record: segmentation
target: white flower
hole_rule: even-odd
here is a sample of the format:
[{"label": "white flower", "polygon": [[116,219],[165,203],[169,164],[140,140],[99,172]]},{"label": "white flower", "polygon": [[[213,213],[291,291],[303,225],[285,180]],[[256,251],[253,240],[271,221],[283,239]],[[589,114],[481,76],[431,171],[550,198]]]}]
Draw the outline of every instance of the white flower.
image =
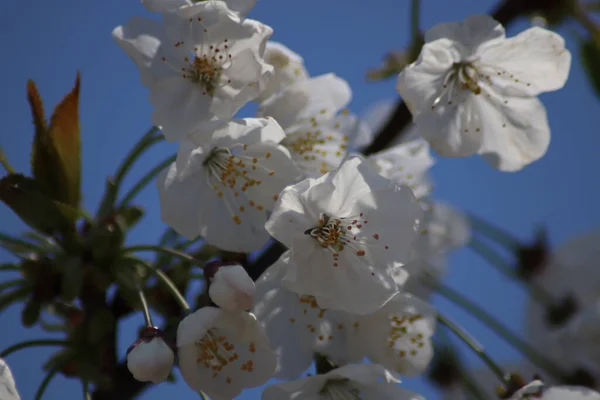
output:
[{"label": "white flower", "polygon": [[[423,229],[414,246],[411,261],[403,268],[408,271],[409,277],[403,289],[423,299],[427,299],[433,291],[431,284],[442,279],[446,271],[447,255],[452,250],[466,245],[470,239],[471,230],[468,220],[461,212],[446,204],[429,200],[422,202],[426,208],[422,224]],[[423,282],[425,278],[429,283]]]},{"label": "white flower", "polygon": [[564,46],[564,41],[559,35],[539,27],[533,27],[512,38],[505,38],[504,28],[489,16],[475,14],[461,23],[446,23],[437,25],[425,34],[425,44],[417,61],[405,68],[398,78],[397,88],[412,113],[420,133],[439,154],[447,156],[466,156],[476,153],[481,154],[496,168],[506,171],[516,171],[543,156],[549,144],[550,134],[545,108],[536,97],[540,93],[559,89],[565,84],[570,66],[571,56]]},{"label": "white flower", "polygon": [[528,296],[525,315],[525,333],[530,343],[556,363],[568,370],[572,370],[581,366],[578,358],[573,356],[572,350],[567,348],[559,342],[560,336],[556,333],[567,326],[579,312],[593,306],[600,297],[600,245],[600,230],[596,228],[590,231],[572,238],[557,249],[550,257],[549,261],[544,265],[531,278],[533,283],[552,296],[550,304],[543,304],[538,300]]},{"label": "white flower", "polygon": [[149,327],[144,332],[141,339],[132,345],[128,351],[127,356],[127,367],[137,381],[148,382],[158,383],[167,379],[173,366],[174,360],[174,354],[170,347],[164,342],[157,328]]},{"label": "white flower", "polygon": [[596,376],[600,376],[600,349],[598,345],[600,341],[600,299],[588,307],[583,309],[576,315],[570,318],[568,324],[563,328],[556,331],[556,335],[558,343],[564,351],[564,356],[572,363],[584,368]]},{"label": "white flower", "polygon": [[229,312],[215,307],[204,307],[184,318],[178,327],[177,340],[179,367],[186,382],[193,390],[205,392],[211,399],[231,399],[240,394],[243,389],[263,385],[272,375],[276,366],[276,356],[269,350],[266,335],[253,315],[243,311]]},{"label": "white flower", "polygon": [[[190,135],[186,141],[181,142],[177,161],[159,175],[157,181],[160,197],[162,219],[180,234],[189,238],[194,238],[200,235],[210,244],[224,250],[236,252],[247,252],[260,249],[270,238],[263,226],[282,188],[298,180],[300,172],[293,163],[287,150],[277,143],[284,137],[284,133],[273,119],[242,119],[223,124],[213,131]],[[211,142],[201,146],[205,136],[212,134]]]},{"label": "white flower", "polygon": [[324,374],[269,386],[263,391],[262,400],[309,400],[320,399],[343,400],[347,399],[382,400],[424,400],[424,398],[397,385],[398,381],[387,371],[379,365],[367,364],[350,364]]},{"label": "white flower", "polygon": [[259,103],[264,101],[272,95],[278,92],[287,86],[295,82],[308,79],[309,75],[304,65],[304,61],[302,57],[279,42],[268,41],[266,45],[266,49],[264,54],[264,58],[267,63],[273,66],[274,70],[274,74],[268,81],[263,91],[256,99]]},{"label": "white flower", "polygon": [[510,400],[600,400],[600,393],[584,387],[568,386],[555,386],[545,387],[541,381],[533,381],[513,395]]},{"label": "white flower", "polygon": [[[191,5],[197,3],[206,3],[210,0],[142,0],[142,4],[151,12],[157,12],[161,13],[169,11],[173,11],[185,6]],[[229,9],[238,13],[241,15],[246,15],[254,6],[256,4],[256,0],[223,0]]]},{"label": "white flower", "polygon": [[331,308],[359,314],[366,314],[374,312],[394,296],[398,290],[392,275],[393,270],[409,259],[411,247],[416,236],[416,226],[422,215],[422,210],[409,188],[395,184],[377,174],[359,157],[351,157],[336,170],[317,179],[308,179],[284,189],[265,227],[272,236],[290,249],[290,255],[283,283],[287,288],[300,294],[314,296],[320,308]]},{"label": "white flower", "polygon": [[428,170],[432,167],[435,162],[431,156],[429,146],[427,142],[420,138],[407,141],[393,147],[371,155],[366,158],[373,168],[381,175],[386,178],[396,182],[410,187],[417,198],[420,199],[428,195],[432,189],[428,176]]},{"label": "white flower", "polygon": [[331,340],[346,346],[341,335],[333,335],[331,327],[327,318],[328,311],[321,309],[316,302],[314,297],[293,292],[281,286],[281,281],[286,272],[288,253],[284,253],[280,259],[266,270],[256,282],[256,295],[257,301],[252,311],[265,329],[271,347],[276,353],[278,357],[278,365],[275,377],[279,379],[294,379],[309,368],[313,360],[313,354],[317,349],[323,353],[323,346],[330,346]]},{"label": "white flower", "polygon": [[433,356],[433,347],[431,339],[435,330],[436,312],[430,305],[408,294],[399,293],[373,314],[361,316],[338,312],[334,313],[329,317],[338,322],[333,324],[333,335],[344,335],[346,339],[346,347],[342,353],[333,355],[336,350],[330,350],[330,358],[337,364],[360,360],[364,357],[368,357],[372,363],[380,364],[387,369],[403,376],[414,376],[423,373],[429,364]]},{"label": "white flower", "polygon": [[347,152],[350,136],[356,130],[357,118],[346,112],[339,113],[349,102],[351,98],[351,91],[346,81],[333,74],[326,74],[316,77],[299,81],[286,87],[280,92],[271,97],[261,105],[258,112],[258,116],[269,116],[275,118],[283,128],[287,135],[282,144],[290,150],[297,165],[310,177],[317,177],[336,168],[343,160]]},{"label": "white flower", "polygon": [[10,369],[4,360],[0,358],[0,399],[5,400],[20,400],[19,394],[16,388],[16,385]]},{"label": "white flower", "polygon": [[[225,310],[232,311],[243,311],[252,308],[255,291],[255,284],[241,264],[233,263],[213,263],[205,265],[204,272],[205,276],[210,280],[210,284],[208,293],[210,298],[216,305]],[[216,269],[209,276],[209,269]]]},{"label": "white flower", "polygon": [[119,26],[113,30],[113,37],[139,67],[142,81],[150,90],[150,101],[154,107],[152,122],[161,128],[167,140],[178,141],[207,122],[216,119],[230,119],[242,106],[260,94],[265,76],[272,73],[273,68],[265,63],[262,58],[266,42],[273,29],[249,18],[242,20],[221,1],[210,1],[182,7],[176,11],[163,14],[164,26],[154,20],[138,17],[132,18],[126,26]]}]

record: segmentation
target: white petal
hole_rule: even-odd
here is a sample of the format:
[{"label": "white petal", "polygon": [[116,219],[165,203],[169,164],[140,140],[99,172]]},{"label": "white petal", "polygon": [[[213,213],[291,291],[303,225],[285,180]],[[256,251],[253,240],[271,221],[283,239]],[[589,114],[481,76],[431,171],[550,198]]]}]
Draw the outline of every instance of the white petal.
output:
[{"label": "white petal", "polygon": [[310,122],[312,117],[318,120],[328,120],[349,103],[351,96],[351,90],[347,82],[333,74],[326,74],[317,77],[297,82],[287,87],[281,92],[262,104],[259,110],[259,116],[270,116],[276,119],[285,130],[293,126]]},{"label": "white petal", "polygon": [[240,13],[241,15],[245,15],[255,6],[256,2],[256,0],[226,0],[227,6],[233,11]]},{"label": "white petal", "polygon": [[419,134],[429,142],[433,150],[441,155],[451,157],[462,157],[472,155],[481,148],[483,120],[488,115],[482,115],[480,104],[483,100],[471,92],[461,93],[461,99],[455,100],[452,104],[448,104],[447,96],[443,97],[433,110],[427,113],[420,114],[416,121]]},{"label": "white petal", "polygon": [[537,98],[525,98],[511,97],[502,104],[494,99],[482,99],[478,104],[482,118],[483,141],[479,151],[492,166],[503,171],[517,171],[530,163],[539,159],[545,154],[550,142],[550,131],[544,106]]},{"label": "white petal", "polygon": [[[204,307],[182,321],[178,330],[178,346],[179,366],[186,383],[195,390],[205,392],[209,397],[217,399],[231,399],[237,396],[244,388],[260,386],[272,376],[276,366],[276,357],[268,348],[268,342],[260,325],[251,314],[243,312],[227,312],[210,307]],[[203,346],[212,346],[210,351],[202,350]],[[210,353],[218,353],[220,357],[215,357]],[[205,336],[208,330],[211,336]]]},{"label": "white petal", "polygon": [[117,27],[113,30],[112,35],[119,45],[135,63],[140,71],[140,76],[142,83],[149,88],[156,80],[157,76],[168,75],[170,72],[164,64],[160,64],[156,62],[156,56],[162,47],[166,36],[162,25],[157,21],[151,19],[140,17],[132,17],[127,25]]},{"label": "white petal", "polygon": [[143,341],[136,345],[127,356],[127,366],[129,370],[133,375],[136,380],[144,382],[149,381],[156,383],[162,382],[167,379],[173,366],[174,360],[174,354],[170,347],[159,337],[155,337],[149,342]]},{"label": "white petal", "polygon": [[535,96],[543,92],[552,91],[562,88],[568,77],[571,61],[571,54],[565,47],[565,40],[558,34],[540,27],[532,27],[514,37],[507,39],[498,45],[487,49],[481,54],[481,64],[489,66],[492,71],[496,71],[501,74],[493,74],[494,83],[503,87],[506,94],[525,96]]},{"label": "white petal", "polygon": [[157,179],[157,184],[161,201],[161,214],[162,220],[182,235],[192,239],[200,235],[210,244],[227,251],[244,252],[256,250],[263,246],[268,240],[268,234],[264,229],[264,221],[266,221],[266,211],[250,207],[245,208],[243,214],[237,209],[232,209],[233,195],[225,189],[223,197],[219,197],[217,192],[206,183],[206,178],[202,172],[186,177],[183,172],[179,175],[175,162],[169,169],[162,172]]},{"label": "white petal", "polygon": [[443,89],[445,77],[454,64],[461,61],[461,55],[459,50],[454,47],[454,43],[447,39],[441,39],[434,42],[425,44],[417,60],[405,68],[398,76],[396,88],[412,114],[414,120],[422,114],[430,111]]},{"label": "white petal", "polygon": [[254,308],[254,312],[266,331],[271,347],[278,356],[278,368],[275,377],[279,379],[292,379],[297,377],[303,372],[307,370],[312,362],[313,353],[318,339],[322,337],[321,341],[327,340],[327,337],[323,336],[321,324],[323,311],[314,304],[308,296],[302,296],[281,287],[281,279],[284,275],[286,266],[281,259],[266,270],[256,283],[257,287],[257,302]]},{"label": "white petal", "polygon": [[16,385],[10,369],[4,360],[0,358],[0,398],[3,400],[20,400],[19,394],[16,388]]},{"label": "white petal", "polygon": [[274,67],[274,74],[266,83],[263,90],[255,101],[261,103],[276,93],[297,81],[308,79],[309,75],[304,66],[304,61],[301,56],[291,50],[282,44],[277,42],[269,41],[266,46],[264,57],[266,62]]},{"label": "white petal", "polygon": [[225,310],[232,311],[243,311],[252,308],[255,291],[255,284],[242,266],[238,264],[233,265],[221,266],[217,271],[212,279],[209,288],[209,295],[211,299],[216,305]]},{"label": "white petal", "polygon": [[425,33],[426,44],[441,39],[451,40],[460,46],[465,58],[469,58],[485,49],[500,43],[505,37],[505,30],[499,22],[487,15],[471,15],[461,22],[440,23]]},{"label": "white petal", "polygon": [[314,186],[316,180],[310,179],[306,179],[294,185],[287,187],[281,192],[278,200],[273,207],[273,211],[265,225],[265,227],[269,234],[288,247],[291,246],[295,238],[303,236],[306,230],[314,227],[314,223],[319,217],[318,213],[313,214],[306,203],[306,199],[302,195]]},{"label": "white petal", "polygon": [[149,11],[162,13],[167,11],[176,9],[182,6],[190,4],[187,0],[142,0],[142,3]]}]

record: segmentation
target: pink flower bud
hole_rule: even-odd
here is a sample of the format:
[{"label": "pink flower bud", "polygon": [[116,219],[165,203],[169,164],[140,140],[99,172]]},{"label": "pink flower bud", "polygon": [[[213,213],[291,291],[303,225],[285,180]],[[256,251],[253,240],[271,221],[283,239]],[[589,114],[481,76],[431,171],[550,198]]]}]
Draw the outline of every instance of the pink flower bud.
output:
[{"label": "pink flower bud", "polygon": [[238,311],[247,310],[251,308],[253,304],[253,299],[255,292],[255,284],[241,265],[236,263],[215,263],[208,268],[211,269],[216,265],[216,271],[212,274],[206,275],[211,282],[209,289],[209,296],[214,303],[221,308],[228,311]]},{"label": "pink flower bud", "polygon": [[158,329],[153,327],[149,327],[142,332],[142,337],[129,348],[127,355],[127,367],[136,380],[143,382],[149,381],[155,383],[163,382],[168,376],[173,366],[174,360],[174,354],[170,347],[163,340]]}]

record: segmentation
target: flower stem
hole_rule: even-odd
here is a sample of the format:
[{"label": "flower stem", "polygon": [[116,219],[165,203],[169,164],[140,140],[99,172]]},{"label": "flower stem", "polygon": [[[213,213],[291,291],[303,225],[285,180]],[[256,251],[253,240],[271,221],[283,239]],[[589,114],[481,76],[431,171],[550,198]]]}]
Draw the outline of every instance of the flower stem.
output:
[{"label": "flower stem", "polygon": [[438,321],[452,331],[476,353],[480,358],[497,377],[502,382],[506,384],[510,383],[509,376],[485,351],[482,345],[477,342],[463,329],[443,315],[438,312],[437,317]]},{"label": "flower stem", "polygon": [[121,185],[124,178],[131,168],[134,163],[140,156],[143,152],[154,144],[164,139],[162,135],[154,136],[158,129],[155,125],[145,133],[127,155],[122,162],[115,174],[115,183],[117,188]]},{"label": "flower stem", "polygon": [[147,326],[151,327],[153,326],[151,314],[150,314],[147,301],[143,290],[141,286],[137,289],[141,305],[145,320]]},{"label": "flower stem", "polygon": [[435,290],[446,299],[457,305],[466,311],[488,327],[519,351],[540,368],[545,370],[551,375],[559,380],[566,376],[553,362],[549,360],[530,345],[511,331],[505,325],[479,306],[465,297],[457,291],[440,283],[431,283]]},{"label": "flower stem", "polygon": [[196,265],[203,265],[203,262],[189,255],[170,248],[152,245],[137,245],[124,248],[122,253],[131,253],[141,251],[151,251],[166,254],[177,257],[181,259],[189,262]]},{"label": "flower stem", "polygon": [[177,155],[172,155],[156,166],[140,179],[127,193],[121,201],[119,207],[124,207],[142,190],[161,172],[167,167],[175,161]]},{"label": "flower stem", "polygon": [[86,400],[91,400],[91,394],[89,388],[89,383],[86,379],[82,380],[83,399]]},{"label": "flower stem", "polygon": [[420,11],[420,0],[411,0],[411,37],[414,43],[418,40],[420,33],[419,29]]},{"label": "flower stem", "polygon": [[507,231],[489,222],[484,219],[471,214],[467,215],[467,216],[473,229],[479,232],[490,239],[506,247],[510,250],[513,251],[521,245],[520,241],[513,235]]},{"label": "flower stem", "polygon": [[35,395],[35,400],[41,400],[43,395],[49,384],[58,371],[58,368],[53,368],[55,369],[50,370],[40,385]]},{"label": "flower stem", "polygon": [[[155,274],[159,280],[167,289],[175,299],[182,309],[187,312],[190,312],[191,309],[185,298],[171,279],[163,272],[160,269],[152,267],[149,263],[144,261],[140,259],[137,259],[140,263],[146,267],[150,272]],[[148,320],[145,321],[148,323]]]},{"label": "flower stem", "polygon": [[31,347],[48,346],[69,346],[69,342],[64,340],[48,339],[42,339],[38,340],[34,340],[24,341],[10,346],[4,350],[0,354],[0,358],[5,358],[14,352],[27,348]]},{"label": "flower stem", "polygon": [[532,297],[540,303],[549,306],[553,306],[556,302],[555,298],[542,287],[532,282],[523,280],[516,270],[497,252],[484,242],[474,237],[470,241],[469,246],[473,251],[492,265],[497,270],[506,276],[513,280],[518,281],[526,285]]},{"label": "flower stem", "polygon": [[5,170],[7,174],[14,173],[15,171],[11,164],[9,162],[3,149],[0,146],[0,164]]},{"label": "flower stem", "polygon": [[1,292],[6,289],[16,286],[18,286],[26,282],[24,279],[14,279],[16,280],[12,280],[0,283],[0,292]]}]

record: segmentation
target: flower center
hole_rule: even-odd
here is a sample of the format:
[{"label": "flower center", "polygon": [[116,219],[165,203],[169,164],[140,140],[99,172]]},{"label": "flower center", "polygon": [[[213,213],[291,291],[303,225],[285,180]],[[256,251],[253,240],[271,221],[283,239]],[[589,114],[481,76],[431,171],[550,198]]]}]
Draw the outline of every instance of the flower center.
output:
[{"label": "flower center", "polygon": [[[262,179],[257,179],[260,172],[263,177],[270,177],[274,175],[275,171],[262,165],[258,157],[252,157],[241,154],[233,154],[231,148],[219,147],[214,147],[208,154],[203,162],[203,166],[205,171],[208,185],[216,192],[218,197],[223,198],[235,223],[240,225],[243,221],[238,213],[244,212],[247,206],[253,207],[260,211],[264,211],[264,206],[250,199],[247,204],[241,204],[240,195],[246,193],[248,189],[257,187],[262,184]],[[246,151],[247,145],[237,144],[231,147],[241,147]],[[266,152],[263,158],[270,158],[272,153]]]},{"label": "flower center", "polygon": [[[183,60],[178,60],[168,59],[163,56],[162,61],[170,68],[180,74],[183,79],[187,80],[199,85],[202,90],[203,95],[208,95],[213,96],[216,90],[232,82],[224,77],[224,72],[232,65],[232,57],[229,51],[228,39],[224,39],[221,43],[207,45],[202,43],[186,51],[183,56]],[[205,34],[208,36],[208,31],[204,26],[200,17],[189,18],[190,28],[190,37],[193,37],[194,24],[198,23]],[[181,54],[180,47],[185,46],[184,41],[178,41],[173,45],[177,49],[176,53]]]},{"label": "flower center", "polygon": [[195,343],[197,351],[197,364],[202,365],[207,369],[211,369],[214,373],[214,378],[225,367],[231,363],[235,362],[239,357],[235,347],[224,334],[220,334],[213,329],[209,329],[205,335],[199,341]]},{"label": "flower center", "polygon": [[473,61],[463,61],[454,64],[447,73],[444,79],[441,92],[433,101],[432,108],[433,109],[445,98],[446,105],[452,105],[456,97],[460,97],[460,94],[469,91],[476,95],[481,94],[482,90],[480,85],[481,79],[480,72]]},{"label": "flower center", "polygon": [[480,76],[478,71],[472,63],[468,62],[463,62],[459,63],[455,63],[453,68],[456,72],[456,80],[457,78],[461,89],[465,90],[469,90],[473,93],[477,95],[481,94],[481,88],[479,85]]},{"label": "flower center", "polygon": [[425,346],[423,333],[415,333],[414,330],[413,324],[422,319],[422,315],[417,314],[412,316],[402,315],[390,315],[389,318],[390,328],[387,340],[387,344],[390,349],[395,350],[400,357],[412,356],[416,356],[420,348]]},{"label": "flower center", "polygon": [[362,400],[361,391],[357,388],[347,379],[333,379],[327,381],[319,393],[324,396],[330,400]]},{"label": "flower center", "polygon": [[333,256],[333,266],[338,268],[338,263],[339,255],[346,247],[350,247],[356,256],[361,257],[366,256],[366,247],[383,247],[386,251],[390,246],[375,243],[380,239],[379,233],[372,232],[370,238],[365,235],[366,230],[365,225],[369,223],[361,212],[358,216],[354,216],[338,218],[332,217],[325,213],[321,213],[317,226],[306,230],[304,234],[311,236],[322,247],[331,251]]}]

